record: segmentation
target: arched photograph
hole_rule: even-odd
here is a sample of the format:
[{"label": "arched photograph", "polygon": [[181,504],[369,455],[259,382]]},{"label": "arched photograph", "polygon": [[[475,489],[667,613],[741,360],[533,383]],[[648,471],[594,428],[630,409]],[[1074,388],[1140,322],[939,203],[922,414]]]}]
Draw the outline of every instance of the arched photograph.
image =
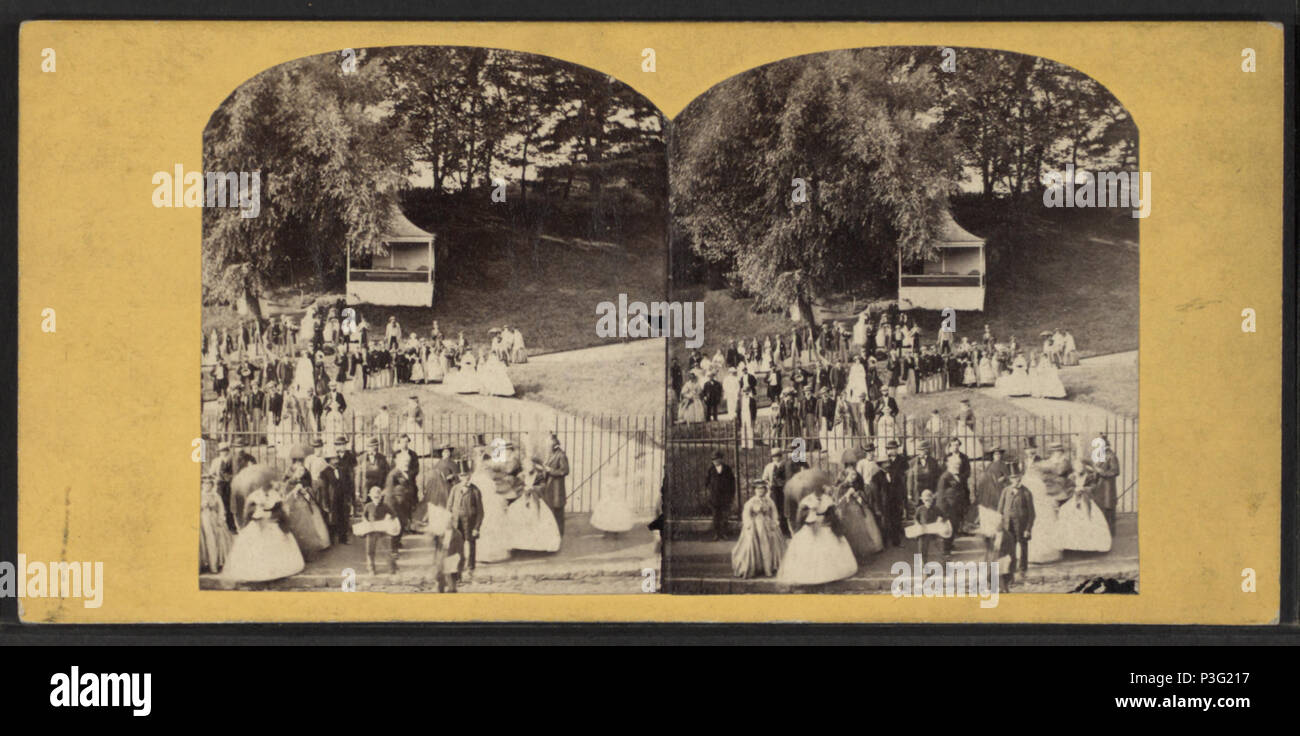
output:
[{"label": "arched photograph", "polygon": [[665,289],[667,172],[665,119],[643,95],[606,74],[548,57],[500,49],[418,46],[342,50],[280,64],[242,83],[214,112],[202,136],[205,178],[176,182],[178,196],[207,197],[202,236],[201,426],[205,457],[200,516],[200,585],[205,589],[337,589],[350,570],[358,590],[438,592],[642,593],[645,570],[657,575],[656,518],[663,473],[664,340],[609,339],[596,329],[600,305],[621,299],[661,300]]},{"label": "arched photograph", "polygon": [[988,592],[1137,591],[1138,224],[1149,211],[1149,180],[1140,176],[1137,124],[1102,82],[1050,59],[979,48],[887,47],[834,51],[786,59],[733,76],[694,100],[670,125],[671,299],[704,301],[710,327],[698,348],[674,339],[670,347],[668,521],[664,574],[673,593],[835,592],[922,595],[957,584]]}]

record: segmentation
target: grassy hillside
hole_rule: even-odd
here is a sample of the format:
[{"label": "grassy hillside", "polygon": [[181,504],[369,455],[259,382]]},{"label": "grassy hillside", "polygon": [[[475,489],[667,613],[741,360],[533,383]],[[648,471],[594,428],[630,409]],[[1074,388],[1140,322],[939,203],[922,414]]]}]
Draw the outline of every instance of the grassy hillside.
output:
[{"label": "grassy hillside", "polygon": [[[957,312],[957,335],[978,339],[986,322],[999,341],[1014,335],[1023,344],[1037,344],[1039,331],[1061,328],[1072,332],[1082,356],[1132,350],[1138,348],[1138,252],[1136,242],[1136,220],[1122,221],[1116,214],[1057,210],[1035,210],[1031,216],[1010,220],[989,215],[975,201],[955,205],[953,214],[964,227],[988,239],[988,272],[985,311]],[[710,354],[732,337],[789,334],[792,324],[783,314],[754,312],[753,298],[736,299],[725,290],[707,290],[701,285],[675,290],[673,299],[705,301],[705,348]],[[839,294],[818,304],[819,318],[850,320],[869,298],[895,298],[896,290],[885,293]],[[929,343],[934,341],[942,316],[938,311],[914,310]],[[675,340],[672,350],[681,351],[681,340]]]},{"label": "grassy hillside", "polygon": [[[633,300],[662,299],[666,275],[663,222],[652,199],[628,188],[611,187],[596,200],[548,198],[540,193],[530,193],[526,210],[516,197],[494,206],[488,196],[436,200],[410,195],[403,209],[413,222],[437,235],[435,302],[433,308],[357,306],[358,313],[379,329],[394,314],[405,329],[426,335],[435,319],[445,334],[463,331],[470,342],[478,345],[490,339],[487,330],[508,324],[521,330],[530,353],[544,353],[604,344],[595,331],[597,303],[617,300],[621,292]],[[299,317],[308,304],[341,296],[345,287],[339,274],[308,274],[296,283],[279,286],[263,299],[265,313],[289,312]],[[229,306],[205,305],[203,317],[204,330],[237,324],[238,318]]]}]

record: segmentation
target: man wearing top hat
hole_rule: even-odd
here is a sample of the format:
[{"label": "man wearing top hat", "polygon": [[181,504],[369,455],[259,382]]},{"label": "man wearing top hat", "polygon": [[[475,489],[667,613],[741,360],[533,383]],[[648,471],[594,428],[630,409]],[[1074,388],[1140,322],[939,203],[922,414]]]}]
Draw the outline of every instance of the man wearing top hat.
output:
[{"label": "man wearing top hat", "polygon": [[545,477],[545,487],[543,493],[543,499],[553,512],[560,535],[563,537],[565,526],[565,512],[567,501],[566,483],[565,479],[570,471],[569,462],[557,436],[553,432],[549,439],[550,447],[548,456],[543,466]]},{"label": "man wearing top hat", "polygon": [[886,498],[886,517],[882,535],[885,543],[897,547],[902,547],[904,543],[903,520],[907,513],[907,501],[906,480],[908,473],[908,463],[906,458],[900,454],[899,442],[891,437],[886,444],[887,458],[878,465],[884,474],[887,489]]},{"label": "man wearing top hat", "polygon": [[726,539],[727,529],[727,520],[736,491],[736,482],[732,469],[723,462],[723,453],[716,449],[712,457],[712,461],[706,473],[705,484],[712,510],[714,540],[719,541]]},{"label": "man wearing top hat", "polygon": [[336,444],[335,451],[329,455],[327,467],[314,479],[313,492],[326,515],[331,544],[347,544],[351,520],[351,506],[353,499],[353,492],[349,475],[342,466],[348,452],[345,439],[343,444]]},{"label": "man wearing top hat", "polygon": [[[363,490],[354,484],[358,462],[356,455],[351,449],[347,438],[339,434],[334,440],[336,461],[333,465],[337,476],[337,483],[338,489],[336,503],[341,506],[342,519],[340,523],[349,528],[353,501]],[[340,536],[346,544],[347,532],[345,528]]]}]

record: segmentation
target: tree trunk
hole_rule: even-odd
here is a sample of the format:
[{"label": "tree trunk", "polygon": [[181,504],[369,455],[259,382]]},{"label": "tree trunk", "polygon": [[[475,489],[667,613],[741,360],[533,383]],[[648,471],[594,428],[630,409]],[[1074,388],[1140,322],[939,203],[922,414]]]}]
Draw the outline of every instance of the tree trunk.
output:
[{"label": "tree trunk", "polygon": [[812,303],[806,296],[798,296],[791,304],[789,308],[790,316],[791,320],[797,322],[804,322],[815,330],[817,326]]},{"label": "tree trunk", "polygon": [[262,316],[260,302],[260,298],[253,293],[249,286],[245,285],[241,292],[236,304],[237,313],[242,317],[254,317],[261,322]]}]

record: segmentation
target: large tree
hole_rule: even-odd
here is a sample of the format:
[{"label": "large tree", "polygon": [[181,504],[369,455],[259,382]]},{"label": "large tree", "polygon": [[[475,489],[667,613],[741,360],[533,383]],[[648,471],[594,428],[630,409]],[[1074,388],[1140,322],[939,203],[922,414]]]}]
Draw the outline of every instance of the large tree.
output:
[{"label": "large tree", "polygon": [[[754,69],[719,85],[697,100],[675,121],[670,133],[671,209],[681,231],[697,254],[728,269],[730,278],[768,308],[796,307],[799,317],[814,323],[811,305],[849,274],[860,282],[893,274],[900,260],[910,262],[930,256],[958,171],[948,140],[934,128],[932,110],[939,98],[932,72],[907,49],[858,49],[795,58]],[[802,187],[807,201],[797,202],[796,191]]]},{"label": "large tree", "polygon": [[239,210],[209,208],[204,210],[203,275],[206,296],[258,310],[256,297],[292,262],[305,259],[321,277],[343,268],[347,255],[382,247],[380,240],[386,217],[409,170],[404,130],[387,101],[387,81],[380,62],[361,53],[355,70],[348,69],[335,54],[304,58],[278,66],[242,84],[220,107],[204,130],[204,168],[208,171],[261,172],[261,204],[259,217],[243,218]]}]

